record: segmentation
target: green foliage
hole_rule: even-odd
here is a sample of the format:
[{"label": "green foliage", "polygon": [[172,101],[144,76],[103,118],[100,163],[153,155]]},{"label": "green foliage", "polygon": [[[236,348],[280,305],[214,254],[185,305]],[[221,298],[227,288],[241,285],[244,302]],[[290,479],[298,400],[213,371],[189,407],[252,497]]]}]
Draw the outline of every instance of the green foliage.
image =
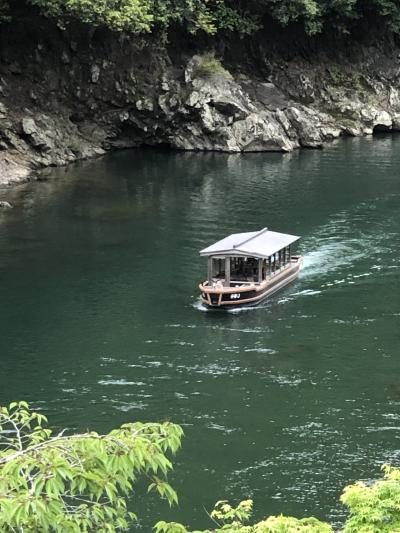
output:
[{"label": "green foliage", "polygon": [[9,20],[9,4],[7,0],[0,0],[0,22]]},{"label": "green foliage", "polygon": [[400,34],[400,6],[398,0],[258,0],[263,14],[272,15],[281,25],[286,26],[293,22],[301,22],[307,34],[311,35],[323,32],[328,29],[341,33],[349,33],[359,25],[363,25],[367,30],[375,28],[381,30],[385,29],[394,34]]},{"label": "green foliage", "polygon": [[8,407],[0,407],[0,532],[5,533],[45,533],[49,532],[78,533],[82,532],[111,533],[128,529],[128,522],[136,516],[127,509],[126,496],[132,493],[133,485],[140,476],[150,479],[149,490],[154,490],[171,504],[177,502],[176,494],[167,481],[167,474],[172,466],[167,454],[176,452],[180,446],[182,431],[180,427],[170,423],[158,424],[129,423],[103,436],[93,432],[76,435],[54,434],[46,426],[46,417],[30,410],[26,402],[14,402]]},{"label": "green foliage", "polygon": [[[61,27],[65,27],[69,22],[77,20],[94,27],[106,27],[117,32],[129,32],[137,34],[143,34],[155,31],[165,31],[173,24],[177,23],[184,27],[191,33],[195,33],[200,30],[213,35],[219,30],[225,30],[236,31],[243,34],[252,32],[260,27],[255,14],[251,14],[246,11],[243,13],[234,6],[227,5],[224,0],[24,0],[26,4],[36,6],[42,15],[55,19]],[[9,10],[9,0],[0,0],[0,22],[8,20]]]},{"label": "green foliage", "polygon": [[384,479],[376,482],[370,486],[362,482],[346,487],[340,500],[349,508],[350,516],[345,525],[343,533],[400,533],[400,469],[384,465]]},{"label": "green foliage", "polygon": [[214,20],[214,24],[217,31],[226,31],[239,33],[241,35],[248,35],[253,33],[262,28],[262,22],[257,8],[253,12],[248,8],[244,10],[240,8],[240,3],[229,3],[229,0],[214,0],[208,8],[211,13]]},{"label": "green foliage", "polygon": [[220,60],[212,53],[204,53],[201,57],[195,69],[197,75],[201,77],[207,77],[218,76],[222,77],[226,79],[232,79],[231,75],[222,65]]},{"label": "green foliage", "polygon": [[[400,533],[400,469],[385,465],[383,468],[384,472],[384,479],[370,484],[360,482],[346,487],[340,500],[349,508],[349,517],[340,533]],[[253,525],[248,525],[252,509],[252,500],[242,501],[235,509],[225,501],[218,502],[210,516],[215,524],[212,530],[200,531],[192,531],[192,533],[215,533],[219,532],[232,533],[334,533],[332,526],[315,518],[298,519],[293,517],[277,516],[271,516]],[[188,529],[180,524],[176,523],[158,522],[155,527],[155,533],[189,533]]]},{"label": "green foliage", "polygon": [[376,10],[377,14],[381,17],[382,24],[387,27],[390,31],[396,34],[400,34],[400,8],[399,4],[397,0],[371,0],[372,8]]},{"label": "green foliage", "polygon": [[73,153],[78,154],[82,153],[81,150],[80,144],[77,142],[72,142],[69,146],[69,148]]},{"label": "green foliage", "polygon": [[[211,34],[223,31],[235,32],[241,35],[254,33],[262,27],[262,21],[270,17],[282,26],[289,26],[294,23],[303,27],[305,34],[314,35],[328,31],[348,35],[358,27],[367,32],[376,29],[381,36],[385,31],[392,34],[400,34],[400,7],[399,0],[251,0],[247,2],[237,2],[233,0],[20,0],[21,5],[35,5],[41,14],[55,19],[60,26],[66,26],[70,21],[77,20],[95,27],[106,27],[114,31],[141,34],[156,32],[166,34],[173,25],[179,25],[191,33],[200,31]],[[14,2],[7,0],[0,0],[0,22],[9,19],[9,4],[13,6]]]},{"label": "green foliage", "polygon": [[[227,501],[219,501],[210,515],[217,527],[211,530],[201,531],[194,531],[191,533],[215,533],[219,532],[232,533],[234,532],[239,533],[333,533],[331,526],[314,518],[299,519],[291,517],[277,516],[272,516],[264,520],[253,525],[247,525],[252,513],[253,500],[246,500],[239,503],[236,508],[232,507]],[[160,522],[155,525],[155,533],[190,533],[183,525],[175,523]]]},{"label": "green foliage", "polygon": [[122,31],[131,30],[137,33],[151,32],[154,16],[152,9],[152,2],[149,0],[30,0],[30,3],[38,7],[44,15],[55,18],[61,22],[65,22],[72,18],[78,19],[93,26],[106,26],[115,31]]},{"label": "green foliage", "polygon": [[[62,26],[73,20],[79,20],[95,27],[103,26],[118,32],[130,32],[138,34],[149,33],[156,30],[166,30],[171,24],[178,23],[185,26],[192,34],[201,29],[210,34],[216,33],[218,25],[217,20],[218,10],[214,10],[209,7],[207,0],[25,0],[39,8],[42,14],[56,19]],[[238,12],[234,11],[236,17]]]},{"label": "green foliage", "polygon": [[308,33],[313,34],[321,30],[322,21],[321,20],[321,4],[316,0],[269,0],[273,17],[277,19],[281,24],[285,26],[294,21],[301,19],[305,21],[306,26]]},{"label": "green foliage", "polygon": [[[93,432],[67,436],[64,432],[55,435],[46,427],[47,419],[43,414],[32,412],[26,402],[14,402],[7,407],[0,407],[0,532],[8,533],[114,533],[128,529],[129,523],[136,516],[127,509],[126,497],[131,494],[135,482],[143,476],[150,480],[148,491],[154,491],[171,504],[177,503],[177,495],[167,481],[167,475],[172,466],[167,454],[175,453],[181,445],[182,429],[172,423],[156,424],[131,423],[104,435]],[[359,482],[345,488],[340,500],[349,508],[349,516],[341,533],[400,533],[400,469],[384,465],[384,479],[368,484]],[[331,526],[314,518],[297,519],[293,517],[272,516],[251,525],[252,501],[247,499],[234,508],[226,500],[218,501],[210,515],[213,523],[211,530],[191,533],[334,533]],[[187,527],[178,523],[161,521],[154,526],[155,533],[189,533]]]},{"label": "green foliage", "polygon": [[229,525],[241,525],[249,520],[252,512],[253,504],[252,500],[245,500],[239,503],[237,507],[233,508],[226,500],[221,500],[216,503],[214,509],[211,513],[211,517],[220,523],[224,523],[224,526]]}]

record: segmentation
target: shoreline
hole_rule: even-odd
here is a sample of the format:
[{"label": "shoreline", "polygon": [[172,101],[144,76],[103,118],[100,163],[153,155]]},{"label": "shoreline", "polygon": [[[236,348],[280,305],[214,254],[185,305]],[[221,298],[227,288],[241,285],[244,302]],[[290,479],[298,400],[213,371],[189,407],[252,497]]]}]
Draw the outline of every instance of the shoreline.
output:
[{"label": "shoreline", "polygon": [[[0,38],[2,49],[0,64],[0,185],[4,187],[35,179],[42,169],[65,166],[73,162],[95,158],[115,150],[148,146],[187,151],[241,153],[264,152],[290,152],[303,148],[321,148],[332,140],[347,136],[364,136],[379,132],[400,131],[400,72],[398,68],[400,48],[354,42],[350,48],[339,48],[335,57],[330,57],[324,49],[309,49],[305,55],[284,40],[274,47],[260,36],[238,42],[210,39],[203,43],[177,35],[175,44],[161,44],[150,38],[140,41],[126,34],[117,41],[113,33],[105,33],[101,40],[87,34],[82,28],[61,30],[49,21],[40,18],[21,22],[5,30]],[[51,37],[49,42],[42,37],[46,33]],[[24,38],[28,26],[30,39]]]},{"label": "shoreline", "polygon": [[369,135],[366,134],[357,136],[341,136],[326,143],[319,149],[308,149],[300,148],[291,152],[246,152],[236,153],[220,151],[204,151],[168,149],[162,146],[147,146],[114,150],[106,153],[100,156],[95,156],[91,158],[78,159],[62,166],[45,167],[37,170],[25,179],[14,181],[8,184],[0,184],[0,213],[4,213],[10,210],[8,206],[3,204],[11,203],[11,209],[16,207],[15,196],[17,196],[22,189],[28,186],[35,186],[36,183],[50,182],[55,183],[59,177],[52,177],[52,169],[56,172],[63,170],[67,171],[76,165],[90,164],[96,161],[100,162],[110,156],[123,152],[134,152],[138,150],[154,151],[161,150],[170,153],[191,155],[192,154],[208,156],[212,155],[239,156],[251,157],[252,155],[271,154],[281,155],[283,157],[293,154],[300,154],[304,152],[323,151],[334,145],[339,145],[343,142],[349,142],[359,140],[368,140],[374,143],[377,138],[388,138],[397,136],[397,131],[376,133]]}]

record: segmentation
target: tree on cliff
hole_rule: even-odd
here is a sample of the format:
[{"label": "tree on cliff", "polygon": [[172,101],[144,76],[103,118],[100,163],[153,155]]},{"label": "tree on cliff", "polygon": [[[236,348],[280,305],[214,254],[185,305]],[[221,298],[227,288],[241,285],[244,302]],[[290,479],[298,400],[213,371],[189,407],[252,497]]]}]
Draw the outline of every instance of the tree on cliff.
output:
[{"label": "tree on cliff", "polygon": [[149,490],[154,490],[171,504],[177,501],[176,495],[165,477],[172,466],[166,454],[176,452],[180,446],[182,431],[180,427],[171,423],[157,424],[127,424],[103,436],[94,432],[68,436],[63,432],[55,435],[45,427],[46,419],[42,414],[31,412],[27,403],[19,402],[0,408],[0,532],[5,533],[42,533],[49,532],[78,533],[82,532],[111,533],[127,529],[129,521],[135,517],[127,508],[126,495],[131,494],[134,483],[141,478],[148,478],[150,482]]},{"label": "tree on cliff", "polygon": [[380,38],[385,31],[395,35],[400,34],[400,6],[398,0],[250,0],[241,3],[236,0],[0,0],[0,20],[9,20],[11,12],[19,16],[31,6],[35,6],[42,15],[53,18],[62,26],[71,21],[80,21],[95,27],[103,26],[118,32],[149,33],[156,31],[168,31],[169,26],[178,25],[192,33],[201,30],[211,35],[221,30],[237,32],[243,34],[251,34],[263,27],[267,21],[274,21],[282,26],[295,24],[303,28],[305,34],[312,35],[328,31],[345,34],[357,29],[367,32],[379,32]]}]

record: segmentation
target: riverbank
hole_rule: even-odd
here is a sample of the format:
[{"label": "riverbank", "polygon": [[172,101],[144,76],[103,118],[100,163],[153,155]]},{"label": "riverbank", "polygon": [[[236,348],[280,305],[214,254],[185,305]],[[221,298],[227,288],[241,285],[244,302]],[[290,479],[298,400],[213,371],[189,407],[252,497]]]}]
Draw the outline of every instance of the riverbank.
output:
[{"label": "riverbank", "polygon": [[10,26],[2,26],[0,66],[0,186],[33,178],[37,170],[47,166],[61,166],[77,160],[95,157],[120,148],[161,145],[180,150],[210,150],[232,152],[277,151],[286,152],[301,148],[319,148],[331,140],[344,135],[370,135],[377,130],[400,130],[400,80],[399,49],[394,46],[352,42],[350,47],[289,43],[287,35],[278,40],[259,35],[248,39],[197,39],[177,34],[169,43],[157,42],[157,37],[139,38],[77,26],[62,30],[44,18],[30,17]]}]

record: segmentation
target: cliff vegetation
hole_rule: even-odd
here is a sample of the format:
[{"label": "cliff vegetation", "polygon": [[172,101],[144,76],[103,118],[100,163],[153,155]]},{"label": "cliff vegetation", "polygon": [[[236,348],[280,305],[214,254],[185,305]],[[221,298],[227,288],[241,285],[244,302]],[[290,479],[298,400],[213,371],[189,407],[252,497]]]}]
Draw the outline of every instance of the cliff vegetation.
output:
[{"label": "cliff vegetation", "polygon": [[221,31],[233,31],[242,34],[250,34],[264,27],[266,20],[272,20],[283,26],[294,23],[300,24],[306,34],[310,35],[333,31],[337,33],[346,34],[360,31],[370,31],[378,28],[383,33],[389,32],[395,34],[400,34],[400,6],[396,0],[251,0],[247,2],[231,0],[67,0],[0,0],[0,16],[3,21],[8,21],[21,15],[24,10],[34,6],[40,14],[55,19],[62,27],[74,20],[98,27],[103,26],[118,32],[131,32],[137,34],[149,33],[155,31],[166,31],[172,26],[178,24],[193,33],[202,30],[211,35]]}]

